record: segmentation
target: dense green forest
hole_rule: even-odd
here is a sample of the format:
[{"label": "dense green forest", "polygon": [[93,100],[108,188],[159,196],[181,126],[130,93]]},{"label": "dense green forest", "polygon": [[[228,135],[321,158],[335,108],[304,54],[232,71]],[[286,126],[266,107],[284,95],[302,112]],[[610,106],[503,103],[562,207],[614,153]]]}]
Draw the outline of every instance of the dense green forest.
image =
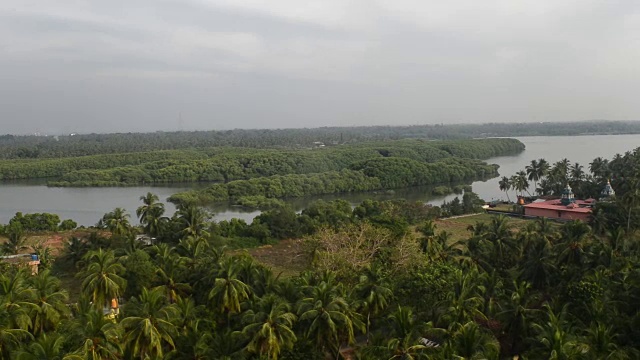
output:
[{"label": "dense green forest", "polygon": [[[41,259],[39,275],[0,262],[0,359],[337,359],[595,359],[635,359],[639,357],[640,247],[640,194],[632,184],[639,182],[640,150],[618,157],[625,163],[624,178],[614,183],[617,196],[609,202],[599,204],[592,224],[579,222],[553,223],[543,219],[533,220],[516,230],[505,217],[493,217],[489,222],[472,224],[464,240],[452,241],[449,233],[438,230],[437,217],[478,211],[480,200],[470,192],[441,208],[418,203],[365,201],[353,209],[347,201],[315,202],[299,214],[285,206],[273,206],[249,224],[239,219],[215,222],[201,207],[182,203],[170,218],[156,196],[147,193],[136,213],[143,225],[132,228],[127,212],[117,208],[100,219],[95,230],[70,239],[57,257],[47,248],[34,249]],[[300,271],[277,273],[238,249],[279,243],[283,239],[296,239],[305,267]],[[8,241],[1,248],[6,253],[16,253],[26,246],[19,226],[5,226]],[[134,237],[140,232],[149,235],[150,246]],[[22,215],[15,218],[15,224],[34,218]],[[112,308],[112,298],[120,299],[118,309]],[[607,221],[596,220],[601,211]]]},{"label": "dense green forest", "polygon": [[310,148],[318,141],[328,146],[340,144],[377,140],[394,140],[406,138],[437,139],[463,139],[485,137],[544,136],[594,134],[621,134],[640,133],[640,121],[590,121],[589,122],[541,123],[509,123],[391,126],[349,127],[328,127],[312,129],[272,129],[212,131],[136,133],[98,134],[83,134],[60,136],[22,136],[8,135],[0,136],[0,159],[30,159],[72,157],[93,155],[216,147],[287,148]]},{"label": "dense green forest", "polygon": [[513,154],[523,151],[524,145],[516,139],[483,139],[479,140],[439,141],[404,140],[366,143],[314,149],[282,150],[215,147],[195,150],[181,150],[99,155],[50,159],[0,160],[0,179],[8,180],[42,178],[55,178],[48,183],[53,186],[120,186],[157,183],[190,182],[226,182],[279,175],[302,174],[319,174],[344,170],[354,166],[364,168],[367,161],[389,159],[389,163],[404,160],[410,161],[414,167],[451,158],[486,159],[493,156]]},{"label": "dense green forest", "polygon": [[453,158],[448,158],[434,163],[426,164],[411,159],[395,158],[380,158],[352,164],[350,169],[314,174],[303,174],[281,175],[245,180],[238,180],[223,184],[215,184],[205,189],[182,192],[172,195],[169,200],[175,203],[206,203],[229,200],[240,205],[244,202],[243,198],[257,196],[267,198],[298,197],[317,195],[379,190],[424,185],[447,183],[454,183],[498,176],[497,165],[489,165],[477,160]]}]

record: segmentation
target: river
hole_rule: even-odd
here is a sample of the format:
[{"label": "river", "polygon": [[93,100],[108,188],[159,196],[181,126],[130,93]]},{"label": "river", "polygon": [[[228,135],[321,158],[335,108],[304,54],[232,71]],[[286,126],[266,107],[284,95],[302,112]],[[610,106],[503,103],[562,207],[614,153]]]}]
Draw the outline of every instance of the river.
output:
[{"label": "river", "polygon": [[[164,186],[153,187],[149,186],[101,188],[48,188],[43,182],[23,181],[0,184],[0,223],[6,223],[18,212],[28,213],[45,212],[58,214],[61,219],[73,219],[81,225],[88,226],[94,225],[103,215],[117,207],[125,208],[132,216],[132,222],[136,223],[135,210],[140,204],[139,197],[149,192],[155,193],[163,200],[172,194],[194,186],[201,187],[202,184],[192,185],[180,184],[168,187]],[[486,161],[500,165],[499,174],[509,176],[522,169],[534,159],[544,158],[551,163],[567,157],[572,163],[578,162],[588,170],[588,164],[596,157],[610,158],[617,154],[632,150],[640,145],[640,135],[593,135],[595,136],[547,137],[523,137],[517,138],[526,145],[526,150],[518,155],[491,158]],[[423,201],[438,205],[444,200],[452,200],[457,195],[441,196],[430,196],[432,187],[416,187],[397,190],[392,194],[382,192],[378,194],[367,193],[343,194],[286,200],[297,210],[301,210],[311,201],[318,199],[344,199],[355,205],[367,198],[384,199],[402,198],[414,201]],[[251,221],[260,211],[247,211],[224,203],[209,207],[217,220],[240,218]],[[472,184],[473,190],[486,200],[502,199],[507,197],[498,188],[499,177],[485,181],[477,181]],[[176,210],[172,204],[166,203],[167,214],[171,214]]]}]

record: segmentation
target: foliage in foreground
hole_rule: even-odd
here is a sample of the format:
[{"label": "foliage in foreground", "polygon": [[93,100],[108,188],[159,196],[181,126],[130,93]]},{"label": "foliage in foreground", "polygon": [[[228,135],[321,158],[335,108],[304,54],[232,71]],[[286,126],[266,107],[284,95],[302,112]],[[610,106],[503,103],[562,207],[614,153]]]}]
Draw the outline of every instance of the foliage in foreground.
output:
[{"label": "foliage in foreground", "polygon": [[[137,359],[141,358],[312,359],[338,358],[351,352],[359,359],[502,359],[511,357],[569,359],[630,359],[640,357],[638,338],[640,287],[638,234],[611,227],[595,233],[589,225],[577,221],[559,225],[538,219],[517,232],[503,216],[470,226],[467,239],[453,243],[428,218],[434,216],[425,208],[367,201],[353,209],[345,202],[316,203],[300,215],[285,216],[272,210],[251,226],[236,221],[212,223],[198,207],[183,205],[172,218],[155,219],[164,212],[156,197],[148,193],[137,213],[145,231],[156,239],[150,247],[136,241],[127,214],[119,210],[106,214],[100,223],[113,234],[105,239],[96,233],[85,239],[72,239],[53,267],[35,276],[5,265],[0,275],[0,359]],[[218,246],[221,234],[274,232],[284,239],[305,227],[307,272],[285,279],[243,253],[232,255]],[[65,289],[53,273],[64,275],[75,271],[81,286],[79,295]],[[112,297],[121,299],[120,314],[110,319]],[[409,223],[419,223],[417,235],[410,231]]]}]

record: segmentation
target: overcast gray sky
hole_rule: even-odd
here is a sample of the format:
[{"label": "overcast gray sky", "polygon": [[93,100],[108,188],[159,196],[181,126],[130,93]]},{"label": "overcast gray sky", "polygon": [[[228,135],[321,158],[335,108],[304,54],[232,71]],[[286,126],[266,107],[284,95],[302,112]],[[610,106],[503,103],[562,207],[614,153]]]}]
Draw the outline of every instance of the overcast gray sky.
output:
[{"label": "overcast gray sky", "polygon": [[52,133],[296,127],[469,122],[556,121],[599,119],[640,119],[639,85],[640,71],[640,2],[636,0],[428,0],[92,0],[1,0],[0,5],[0,133]]}]

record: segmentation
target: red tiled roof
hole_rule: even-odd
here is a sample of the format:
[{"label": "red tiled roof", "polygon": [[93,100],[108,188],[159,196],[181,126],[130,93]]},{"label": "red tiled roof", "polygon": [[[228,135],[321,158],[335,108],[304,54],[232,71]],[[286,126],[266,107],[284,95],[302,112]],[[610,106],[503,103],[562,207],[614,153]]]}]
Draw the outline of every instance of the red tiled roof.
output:
[{"label": "red tiled roof", "polygon": [[568,206],[562,205],[561,201],[557,199],[540,202],[536,202],[524,205],[525,208],[531,208],[548,209],[552,210],[572,212],[583,213],[589,213],[593,210],[589,207],[580,207],[580,205],[592,205],[592,203],[581,200],[577,200],[572,204]]}]

